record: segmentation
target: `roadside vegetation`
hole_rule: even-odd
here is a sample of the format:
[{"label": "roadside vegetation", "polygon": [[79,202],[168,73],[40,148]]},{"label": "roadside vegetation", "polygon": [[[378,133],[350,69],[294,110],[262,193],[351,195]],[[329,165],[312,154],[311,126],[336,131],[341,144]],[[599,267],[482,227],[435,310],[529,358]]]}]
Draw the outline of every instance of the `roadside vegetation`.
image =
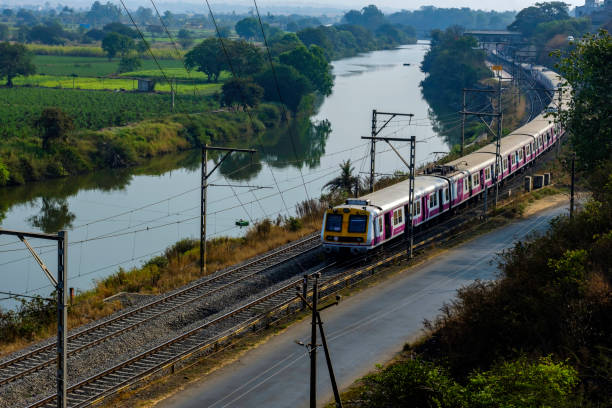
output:
[{"label": "roadside vegetation", "polygon": [[[606,123],[612,115],[610,104],[598,105],[598,99],[612,92],[612,84],[602,61],[612,59],[612,37],[606,31],[584,38],[570,55],[559,63],[559,71],[572,87],[571,108],[559,116],[570,135],[571,148],[576,152],[579,174],[592,193],[592,198],[572,218],[561,216],[554,220],[547,232],[517,243],[499,256],[499,279],[487,282],[476,282],[458,291],[457,298],[443,307],[438,318],[425,323],[426,335],[420,340],[407,346],[395,361],[360,380],[345,395],[345,403],[359,407],[417,406],[438,407],[606,407],[612,405],[612,257],[612,147],[603,141],[612,137]],[[588,105],[590,115],[583,115]]]}]

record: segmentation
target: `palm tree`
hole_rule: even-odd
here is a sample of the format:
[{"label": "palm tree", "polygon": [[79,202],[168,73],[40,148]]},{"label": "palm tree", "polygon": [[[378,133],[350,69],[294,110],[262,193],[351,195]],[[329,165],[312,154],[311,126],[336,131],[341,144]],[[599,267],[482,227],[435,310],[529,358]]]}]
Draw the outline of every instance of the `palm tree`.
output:
[{"label": "palm tree", "polygon": [[341,174],[330,181],[323,186],[324,189],[328,189],[331,193],[344,192],[351,194],[354,189],[358,189],[360,186],[360,178],[353,175],[354,169],[351,164],[351,160],[347,159],[346,161],[342,162],[339,166],[341,170]]}]

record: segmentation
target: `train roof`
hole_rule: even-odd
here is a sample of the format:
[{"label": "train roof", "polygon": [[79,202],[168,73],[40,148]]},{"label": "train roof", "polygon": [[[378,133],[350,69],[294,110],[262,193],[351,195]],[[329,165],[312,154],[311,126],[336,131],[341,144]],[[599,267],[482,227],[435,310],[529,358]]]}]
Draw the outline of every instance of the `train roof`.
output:
[{"label": "train roof", "polygon": [[[357,200],[369,201],[369,205],[379,207],[384,211],[397,207],[406,203],[409,198],[409,180],[405,180],[375,192],[362,196]],[[439,177],[431,176],[415,176],[415,198],[425,195],[437,190],[448,186],[447,181]],[[339,206],[342,207],[352,207],[349,205]]]}]

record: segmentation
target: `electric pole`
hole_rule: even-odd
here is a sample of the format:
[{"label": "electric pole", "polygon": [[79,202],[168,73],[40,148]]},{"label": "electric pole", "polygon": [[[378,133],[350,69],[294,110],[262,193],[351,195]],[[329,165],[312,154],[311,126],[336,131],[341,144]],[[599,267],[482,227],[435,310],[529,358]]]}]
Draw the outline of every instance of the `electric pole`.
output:
[{"label": "electric pole", "polygon": [[[405,229],[405,234],[409,231],[409,247],[407,253],[411,259],[413,255],[413,227],[412,216],[414,204],[415,174],[415,167],[416,137],[412,136],[408,139],[404,138],[390,137],[379,137],[375,136],[371,137],[366,137],[364,136],[360,138],[374,141],[378,140],[385,141],[408,168],[409,170],[409,180],[410,178],[409,187],[409,205],[408,210],[404,213],[409,213],[405,217],[406,223],[410,218],[410,227]],[[409,163],[404,159],[396,148],[389,142],[396,141],[410,142],[410,150]]]},{"label": "electric pole", "polygon": [[[370,193],[374,192],[375,162],[375,145],[377,138],[378,134],[388,125],[391,120],[398,116],[410,117],[409,125],[414,114],[379,112],[377,110],[373,110],[372,119],[372,124],[371,137],[367,138],[371,140],[370,157],[370,178],[369,185]],[[386,116],[391,116],[379,129],[377,126],[377,118],[379,115]]]},{"label": "electric pole", "polygon": [[[67,303],[67,296],[68,272],[67,261],[68,235],[67,231],[60,231],[56,234],[32,233],[28,232],[7,230],[0,229],[0,235],[5,235],[16,236],[22,241],[41,268],[55,289],[57,296],[57,388],[57,397],[56,395],[57,408],[66,408],[67,404]],[[26,238],[33,238],[47,240],[57,241],[58,245],[57,249],[58,261],[57,279],[53,276],[47,267]]]},{"label": "electric pole", "polygon": [[[202,147],[201,154],[201,203],[200,226],[200,271],[203,276],[206,272],[206,217],[207,197],[208,179],[221,164],[234,152],[244,152],[252,154],[256,153],[256,150],[250,149],[241,149],[221,147],[213,147],[206,144]],[[209,173],[207,168],[208,154],[208,150],[224,151],[225,153],[219,161]],[[234,187],[265,188],[263,187],[241,186],[231,186]],[[215,185],[218,186],[228,186],[230,185]]]},{"label": "electric pole", "polygon": [[[312,319],[311,340],[310,344],[306,345],[310,358],[310,408],[316,408],[316,363],[317,335],[316,330],[319,329],[329,375],[334,395],[336,408],[342,408],[342,403],[333,368],[330,354],[323,328],[323,324],[320,312],[339,303],[341,297],[336,294],[336,301],[323,307],[318,310],[318,280],[320,277],[320,273],[316,273],[312,275],[314,279],[313,286],[313,297],[312,304],[308,303],[306,296],[307,290],[306,291],[308,275],[304,275],[304,284],[302,287],[302,293],[300,293],[300,287],[297,287],[296,295],[301,299],[302,303],[312,310]],[[304,346],[302,342],[296,341],[297,344]]]},{"label": "electric pole", "polygon": [[573,217],[574,209],[574,205],[575,173],[575,162],[576,156],[575,151],[573,154],[572,152],[571,171],[571,182],[570,203],[570,219],[574,218]]}]

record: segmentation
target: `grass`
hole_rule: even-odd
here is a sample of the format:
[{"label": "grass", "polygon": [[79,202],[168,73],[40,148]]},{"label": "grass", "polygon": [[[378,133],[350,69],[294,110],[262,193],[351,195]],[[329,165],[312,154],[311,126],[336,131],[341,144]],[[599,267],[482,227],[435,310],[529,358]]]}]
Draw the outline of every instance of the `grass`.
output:
[{"label": "grass", "polygon": [[[119,58],[115,58],[111,60],[103,56],[94,57],[88,56],[48,55],[35,55],[33,61],[37,69],[37,74],[62,76],[67,76],[75,74],[81,77],[94,77],[107,76],[116,73],[119,65]],[[164,70],[172,70],[176,69],[185,72],[181,61],[173,59],[161,59],[157,61]],[[142,70],[151,70],[160,73],[154,60],[146,59],[141,60],[142,66]]]},{"label": "grass", "polygon": [[[100,46],[72,46],[32,44],[26,44],[27,48],[33,53],[39,55],[73,56],[86,57],[106,57],[106,54]],[[158,59],[177,59],[176,51],[172,47],[158,48],[152,47],[153,53]],[[145,53],[142,58],[151,59],[150,53]]]},{"label": "grass", "polygon": [[[23,86],[67,89],[100,90],[127,90],[129,91],[137,89],[137,81],[132,79],[106,78],[80,77],[60,76],[33,75],[28,77],[19,77],[14,80],[15,85]],[[194,94],[194,89],[199,96],[211,95],[221,89],[221,84],[217,83],[197,83],[195,84],[178,84],[177,89],[177,94]],[[155,90],[159,92],[170,92],[170,84],[160,81],[155,84]]]},{"label": "grass", "polygon": [[[201,277],[199,265],[199,241],[188,239],[178,242],[167,249],[164,254],[148,261],[140,267],[128,271],[121,269],[114,274],[97,282],[93,289],[75,295],[74,305],[69,308],[68,324],[71,329],[106,316],[120,309],[122,305],[118,302],[104,302],[105,298],[120,292],[128,292],[144,294],[159,294],[184,285]],[[301,220],[301,228],[297,229],[288,221],[281,225],[266,221],[252,226],[243,238],[221,237],[208,242],[208,254],[207,271],[211,273],[243,261],[298,239],[319,229],[324,205],[319,205],[316,209],[317,213],[306,214]],[[26,336],[17,336],[5,329],[0,340],[0,357],[25,346],[52,335],[56,329],[53,317],[37,330]]]}]

